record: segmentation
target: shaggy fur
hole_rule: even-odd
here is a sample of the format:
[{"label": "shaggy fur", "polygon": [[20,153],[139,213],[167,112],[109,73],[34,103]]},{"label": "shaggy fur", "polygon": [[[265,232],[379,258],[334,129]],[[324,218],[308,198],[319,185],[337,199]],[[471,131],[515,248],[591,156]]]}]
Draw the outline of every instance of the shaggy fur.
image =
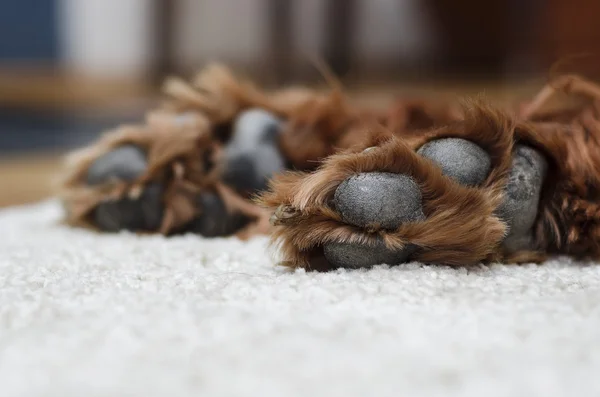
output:
[{"label": "shaggy fur", "polygon": [[[94,207],[102,201],[127,196],[134,198],[141,193],[143,185],[151,181],[161,182],[166,188],[164,197],[165,215],[159,231],[166,233],[181,226],[192,218],[196,212],[193,203],[193,195],[199,189],[216,183],[218,173],[216,169],[205,169],[204,163],[196,160],[208,156],[216,156],[207,122],[201,115],[188,115],[184,122],[177,121],[175,113],[155,112],[148,115],[146,126],[124,126],[106,134],[93,146],[73,153],[66,160],[66,169],[60,194],[67,211],[67,223],[74,225],[92,226],[89,217]],[[148,167],[145,173],[135,182],[111,181],[98,186],[89,186],[85,184],[87,170],[93,161],[112,149],[127,143],[135,144],[147,152]]]},{"label": "shaggy fur", "polygon": [[[543,249],[549,252],[569,254],[581,258],[600,258],[600,87],[577,76],[563,76],[544,88],[521,113],[522,118],[533,121],[521,135],[521,139],[528,141],[545,151],[548,157],[554,160],[553,173],[548,177],[536,232],[536,238]],[[556,93],[560,93],[579,96],[586,100],[578,108],[559,109],[549,113],[544,113],[544,107]]]},{"label": "shaggy fur", "polygon": [[[323,260],[320,248],[323,243],[331,241],[373,244],[379,236],[389,248],[401,248],[409,242],[421,248],[412,258],[423,261],[461,265],[499,258],[498,246],[507,229],[494,213],[502,197],[502,193],[511,159],[514,126],[510,117],[477,103],[468,111],[464,120],[419,133],[409,132],[396,134],[382,132],[383,127],[372,127],[373,135],[389,137],[373,150],[362,152],[366,145],[329,157],[315,173],[293,173],[274,178],[270,190],[261,197],[262,204],[272,209],[281,206],[274,218],[274,223],[283,226],[274,231],[274,237],[281,241],[284,254],[291,266],[319,267]],[[400,173],[411,176],[419,184],[423,197],[423,210],[427,219],[422,222],[405,224],[393,231],[380,229],[366,230],[345,224],[330,203],[337,186],[351,175],[371,171]],[[460,186],[444,176],[434,163],[417,155],[415,151],[427,141],[446,137],[460,137],[472,140],[490,153],[493,169],[481,188],[477,189]]]},{"label": "shaggy fur", "polygon": [[[90,218],[93,210],[101,201],[112,200],[127,196],[135,198],[141,193],[144,185],[151,182],[157,182],[166,188],[162,198],[164,206],[164,215],[158,233],[169,234],[178,231],[196,216],[200,215],[204,209],[198,207],[196,197],[201,191],[212,190],[219,195],[230,213],[239,212],[255,220],[239,232],[238,237],[245,238],[257,233],[266,233],[268,229],[267,222],[268,217],[265,211],[245,200],[220,182],[222,170],[220,147],[213,137],[208,120],[202,114],[187,112],[181,115],[162,110],[149,113],[145,126],[124,126],[114,131],[106,133],[95,145],[72,153],[66,160],[66,168],[59,193],[67,213],[66,222],[74,226],[95,227]],[[147,152],[148,167],[145,173],[134,182],[111,181],[95,186],[90,186],[85,183],[87,170],[94,161],[107,152],[123,144],[135,144]]]},{"label": "shaggy fur", "polygon": [[[333,121],[339,118],[346,119],[346,112],[340,113],[338,103],[344,98],[338,93],[325,95],[302,88],[292,88],[268,94],[256,88],[250,83],[236,78],[225,66],[211,65],[204,70],[189,84],[175,78],[167,80],[164,89],[168,99],[160,109],[149,114],[144,125],[122,127],[106,134],[95,144],[72,154],[67,159],[64,175],[61,179],[59,194],[67,211],[67,224],[94,227],[90,220],[91,211],[103,200],[116,199],[127,195],[133,198],[140,193],[143,185],[149,182],[159,182],[167,188],[164,196],[165,214],[159,232],[166,234],[175,232],[203,210],[196,207],[194,197],[203,190],[213,190],[222,198],[229,212],[239,212],[255,220],[237,234],[243,238],[259,233],[267,233],[269,214],[220,182],[222,171],[221,144],[229,138],[232,122],[240,112],[253,107],[263,108],[294,124],[318,131],[323,120],[334,129],[340,128]],[[116,181],[93,187],[85,185],[85,177],[87,170],[94,160],[114,148],[127,143],[138,145],[147,152],[149,165],[147,172],[133,184]],[[307,158],[313,159],[333,152],[330,147],[318,154],[309,153],[297,159],[297,163],[311,163]],[[282,138],[281,149],[285,152],[288,132]]]},{"label": "shaggy fur", "polygon": [[[89,218],[92,211],[102,200],[139,195],[144,184],[152,181],[161,183],[167,187],[164,197],[165,215],[159,231],[164,234],[175,232],[203,210],[196,207],[194,196],[205,189],[213,190],[222,198],[230,212],[240,212],[255,220],[237,235],[244,238],[257,233],[269,233],[268,213],[220,182],[222,167],[221,148],[230,136],[233,121],[243,111],[250,108],[262,108],[287,121],[278,143],[281,151],[294,168],[306,170],[316,168],[320,161],[339,149],[378,142],[381,137],[358,126],[366,121],[377,123],[391,120],[395,129],[417,123],[430,125],[440,111],[439,107],[427,108],[415,102],[405,106],[407,115],[389,119],[384,112],[378,113],[351,106],[337,85],[330,93],[322,93],[302,88],[291,88],[269,93],[262,91],[250,83],[235,77],[228,69],[220,65],[210,65],[196,76],[189,84],[177,78],[167,79],[164,90],[168,98],[162,107],[148,116],[145,125],[123,127],[108,133],[94,145],[70,155],[59,193],[68,212],[67,223],[74,225],[94,227]],[[91,187],[84,184],[86,171],[93,161],[111,149],[127,143],[134,143],[148,152],[149,169],[140,179],[130,184],[117,182]],[[398,103],[393,114],[400,115]]]}]

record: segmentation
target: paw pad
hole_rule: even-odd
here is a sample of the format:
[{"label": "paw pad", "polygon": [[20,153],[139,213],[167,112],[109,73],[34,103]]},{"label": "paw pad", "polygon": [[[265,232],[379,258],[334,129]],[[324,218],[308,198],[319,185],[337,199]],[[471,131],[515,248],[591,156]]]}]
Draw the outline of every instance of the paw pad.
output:
[{"label": "paw pad", "polygon": [[491,168],[491,161],[490,157],[486,151],[475,143],[464,139],[456,138],[446,138],[431,141],[422,146],[416,153],[438,164],[441,168],[444,174],[461,184],[467,186],[479,186],[486,180]]},{"label": "paw pad", "polygon": [[259,109],[253,109],[242,113],[234,124],[231,140],[228,144],[225,151],[226,163],[224,181],[238,190],[249,193],[253,193],[266,189],[269,179],[274,175],[286,169],[286,162],[277,145],[277,141],[281,128],[281,121],[270,113]]},{"label": "paw pad", "polygon": [[414,251],[415,247],[411,246],[398,250],[393,250],[385,246],[383,242],[379,240],[375,245],[366,245],[355,243],[342,243],[336,242],[328,243],[323,246],[324,254],[325,258],[335,267],[360,268],[371,267],[380,264],[396,265],[405,262]]},{"label": "paw pad", "polygon": [[394,229],[405,223],[424,219],[421,203],[421,193],[419,187],[413,179],[405,175],[381,172],[371,172],[358,174],[347,179],[339,185],[334,194],[335,207],[345,221],[353,225],[365,228],[373,228]]},{"label": "paw pad", "polygon": [[230,214],[227,210],[225,205],[221,199],[217,194],[210,192],[206,192],[199,195],[197,199],[198,203],[198,208],[202,208],[202,213],[194,219],[186,229],[186,231],[199,234],[205,237],[215,237],[231,235],[244,226],[249,220],[239,213]]},{"label": "paw pad", "polygon": [[543,182],[548,166],[546,159],[535,149],[518,144],[514,153],[508,181],[505,191],[505,200],[498,209],[499,216],[507,223],[509,232],[503,244],[509,251],[516,251],[522,249],[530,249],[531,231],[538,213],[538,206]]},{"label": "paw pad", "polygon": [[116,200],[102,201],[94,210],[92,215],[95,223],[100,230],[112,232],[116,232],[120,230],[139,231],[152,231],[158,229],[162,220],[163,212],[162,196],[163,190],[159,184],[150,184],[145,187],[138,199],[133,199],[126,197]]},{"label": "paw pad", "polygon": [[88,169],[86,177],[86,181],[88,185],[96,185],[110,181],[112,179],[130,182],[135,180],[145,171],[147,166],[146,155],[142,149],[134,145],[128,144],[114,149],[108,152],[94,161]]},{"label": "paw pad", "polygon": [[[138,231],[151,231],[159,228],[163,215],[162,194],[164,189],[157,183],[145,186],[139,196],[135,198],[125,197],[115,200],[106,200],[99,203],[93,211],[92,216],[94,223],[100,230],[114,232],[121,230]],[[147,167],[147,163],[144,151],[135,145],[127,144],[114,149],[95,160],[89,168],[86,175],[86,181],[88,185],[97,185],[112,181],[121,181],[130,182],[135,180],[143,174]]]}]

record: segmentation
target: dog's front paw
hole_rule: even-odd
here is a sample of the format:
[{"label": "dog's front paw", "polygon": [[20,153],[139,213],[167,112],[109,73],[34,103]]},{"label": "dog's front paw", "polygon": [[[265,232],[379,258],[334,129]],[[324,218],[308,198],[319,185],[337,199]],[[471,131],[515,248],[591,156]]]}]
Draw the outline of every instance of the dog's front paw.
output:
[{"label": "dog's front paw", "polygon": [[354,268],[367,267],[382,263],[394,265],[413,260],[454,265],[467,265],[500,258],[518,250],[534,250],[531,236],[546,168],[544,157],[534,149],[519,144],[513,151],[513,130],[499,118],[485,124],[490,129],[483,135],[476,123],[468,122],[439,130],[422,142],[393,139],[373,148],[359,152],[335,155],[326,160],[321,169],[309,174],[290,174],[275,180],[272,191],[263,195],[262,203],[271,207],[280,206],[273,216],[275,225],[281,225],[274,236],[281,244],[286,262],[294,266],[327,268],[346,267]]}]

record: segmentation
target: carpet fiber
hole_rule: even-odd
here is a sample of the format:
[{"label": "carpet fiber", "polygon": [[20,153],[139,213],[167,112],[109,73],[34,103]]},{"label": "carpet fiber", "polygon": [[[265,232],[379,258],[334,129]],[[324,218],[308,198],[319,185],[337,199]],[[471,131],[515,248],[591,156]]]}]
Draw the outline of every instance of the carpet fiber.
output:
[{"label": "carpet fiber", "polygon": [[0,216],[0,396],[271,396],[280,397],[293,396],[597,396],[600,391],[600,265],[576,263],[564,258],[539,266],[488,266],[466,270],[411,264],[394,268],[382,266],[368,271],[339,271],[323,274],[277,268],[263,237],[246,243],[231,239],[208,240],[190,235],[167,239],[158,236],[104,235],[60,226],[60,207],[53,201],[33,206],[2,210]]}]

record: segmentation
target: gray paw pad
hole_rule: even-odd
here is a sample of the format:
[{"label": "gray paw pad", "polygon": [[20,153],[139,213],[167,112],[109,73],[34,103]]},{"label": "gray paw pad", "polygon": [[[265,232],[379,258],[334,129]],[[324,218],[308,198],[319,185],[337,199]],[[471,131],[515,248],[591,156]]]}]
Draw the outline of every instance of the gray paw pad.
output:
[{"label": "gray paw pad", "polygon": [[378,241],[377,245],[371,246],[353,243],[336,243],[338,242],[327,243],[323,245],[325,259],[335,267],[356,268],[363,268],[381,264],[396,265],[405,262],[414,251],[414,246],[410,246],[400,250],[392,250],[386,247],[382,241]]},{"label": "gray paw pad", "polygon": [[134,200],[127,197],[118,200],[101,202],[94,210],[92,214],[94,222],[98,228],[104,231],[115,232],[120,230],[139,231],[153,231],[159,228],[162,220],[163,212],[162,196],[163,188],[158,184],[149,184],[144,189],[140,197]]},{"label": "gray paw pad", "polygon": [[505,200],[498,209],[498,214],[507,224],[509,232],[503,243],[506,249],[513,251],[531,248],[531,230],[537,216],[539,202],[542,186],[548,167],[548,163],[541,153],[530,147],[517,145],[514,153],[508,182],[505,191]]},{"label": "gray paw pad", "polygon": [[198,217],[194,219],[186,230],[207,237],[215,237],[231,235],[245,225],[248,221],[242,214],[229,214],[226,209],[225,205],[219,196],[211,192],[205,192],[198,196],[197,200],[199,208],[202,208],[202,212]]},{"label": "gray paw pad", "polygon": [[262,145],[247,151],[226,150],[226,156],[225,169],[223,178],[226,183],[240,191],[252,193],[266,189],[272,176],[285,170],[285,160],[282,155],[276,147],[268,145]]},{"label": "gray paw pad", "polygon": [[459,183],[466,186],[479,186],[487,177],[491,168],[491,161],[490,157],[486,151],[476,144],[467,140],[459,138],[445,138],[428,142],[419,149],[417,153],[426,158],[436,163],[441,167],[443,174],[455,180]]},{"label": "gray paw pad", "polygon": [[141,148],[131,144],[127,144],[119,147],[108,152],[95,160],[88,169],[86,177],[87,184],[92,185],[100,184],[108,181],[112,179],[129,182],[138,178],[146,170],[147,164],[145,153]]},{"label": "gray paw pad", "polygon": [[268,181],[272,176],[285,170],[287,165],[285,159],[279,151],[277,141],[281,128],[281,121],[270,113],[260,109],[253,109],[242,113],[236,121],[233,128],[232,137],[225,150],[225,170],[224,181],[238,190],[251,193],[266,189]]},{"label": "gray paw pad", "polygon": [[281,126],[281,121],[273,114],[262,109],[250,109],[241,113],[234,122],[231,139],[229,142],[229,146],[242,150],[247,150],[252,149],[262,143],[270,144],[276,142]]},{"label": "gray paw pad", "polygon": [[361,227],[378,227],[386,229],[395,229],[404,223],[417,221],[425,219],[422,209],[420,188],[411,177],[405,175],[381,172],[371,172],[369,173],[362,173],[348,178],[339,185],[334,194],[334,204],[344,221],[353,225]]}]

